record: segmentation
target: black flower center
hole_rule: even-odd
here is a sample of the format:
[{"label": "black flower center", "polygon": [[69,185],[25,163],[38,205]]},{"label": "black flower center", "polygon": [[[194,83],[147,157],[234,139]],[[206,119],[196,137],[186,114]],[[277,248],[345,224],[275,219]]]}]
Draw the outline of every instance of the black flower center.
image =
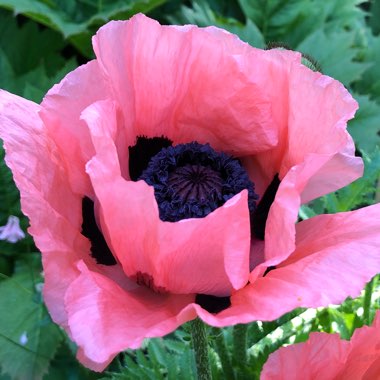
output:
[{"label": "black flower center", "polygon": [[180,144],[174,147],[163,148],[160,152],[151,158],[147,167],[139,178],[154,187],[155,195],[159,208],[161,220],[174,222],[187,218],[201,218],[207,215],[244,189],[248,189],[248,206],[251,213],[255,211],[257,196],[254,191],[254,185],[250,180],[246,172],[237,159],[222,152],[218,153],[211,148],[209,144],[200,144],[196,142],[185,144]]}]

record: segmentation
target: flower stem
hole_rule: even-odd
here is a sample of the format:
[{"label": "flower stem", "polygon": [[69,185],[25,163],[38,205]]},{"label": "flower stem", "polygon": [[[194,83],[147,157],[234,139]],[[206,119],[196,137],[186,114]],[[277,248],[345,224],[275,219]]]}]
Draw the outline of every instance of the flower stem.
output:
[{"label": "flower stem", "polygon": [[247,357],[247,334],[248,324],[239,324],[234,326],[233,331],[234,358],[238,358],[237,366],[238,364],[238,369],[239,377],[243,377],[246,369]]},{"label": "flower stem", "polygon": [[225,339],[223,334],[223,330],[218,328],[214,328],[213,331],[215,335],[215,348],[220,359],[223,371],[223,373],[226,379],[233,380],[235,379],[235,376],[231,360],[230,355],[227,349]]},{"label": "flower stem", "polygon": [[198,380],[211,380],[211,374],[209,358],[208,353],[208,344],[206,331],[205,326],[202,321],[198,317],[196,319],[190,322],[191,328],[191,332],[193,345],[195,353],[195,358],[197,370],[197,376]]},{"label": "flower stem", "polygon": [[239,362],[244,366],[247,360],[247,331],[248,325],[246,324],[239,324],[234,326],[233,332],[234,350],[236,354],[236,358],[237,356],[239,358]]},{"label": "flower stem", "polygon": [[369,282],[368,282],[365,288],[364,298],[363,303],[363,318],[364,324],[370,325],[371,321],[371,304],[372,294],[374,286],[375,278],[374,278]]}]

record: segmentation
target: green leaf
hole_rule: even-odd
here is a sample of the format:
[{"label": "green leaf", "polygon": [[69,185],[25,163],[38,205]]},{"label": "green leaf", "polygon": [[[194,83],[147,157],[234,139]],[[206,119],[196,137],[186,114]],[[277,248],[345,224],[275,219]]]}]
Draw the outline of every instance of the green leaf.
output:
[{"label": "green leaf", "polygon": [[327,33],[323,30],[317,30],[306,38],[302,43],[297,46],[296,50],[309,55],[315,59],[320,64],[323,73],[328,75],[340,81],[347,86],[354,81],[359,80],[364,72],[370,65],[369,63],[358,62],[354,61],[358,53],[358,49],[354,47],[355,37],[355,32],[343,31]]},{"label": "green leaf", "polygon": [[56,67],[63,66],[65,60],[59,53],[65,44],[61,36],[57,33],[47,30],[41,30],[35,22],[27,22],[19,26],[11,13],[0,9],[0,47],[3,53],[9,61],[16,76],[21,75],[43,64],[48,68],[48,74],[50,75],[54,72]]},{"label": "green leaf", "polygon": [[380,1],[378,0],[371,0],[370,7],[370,12],[369,25],[370,25],[372,29],[374,34],[376,34],[376,35],[380,33],[380,26],[379,22],[380,16]]},{"label": "green leaf", "polygon": [[180,337],[183,331],[179,330],[174,333],[172,338],[159,339],[161,338],[151,339],[147,341],[144,348],[139,350],[129,350],[125,353],[122,367],[120,372],[109,372],[105,379],[123,380],[126,379],[136,379],[157,380],[162,379],[174,380],[178,379],[191,380],[195,380],[195,371],[193,353],[189,342],[185,342]]},{"label": "green leaf", "polygon": [[368,94],[380,103],[380,36],[374,37],[370,33],[366,33],[365,37],[366,39],[366,48],[363,54],[364,54],[363,61],[368,62],[370,67],[364,72],[363,77],[361,81],[355,84],[355,89],[361,93]]},{"label": "green leaf", "polygon": [[0,6],[13,11],[16,14],[21,14],[47,26],[52,29],[61,32],[65,39],[70,39],[77,48],[84,54],[88,56],[92,53],[90,36],[102,25],[108,21],[114,19],[126,19],[139,12],[146,13],[164,3],[166,0],[84,0],[80,1],[70,0],[0,0]]},{"label": "green leaf", "polygon": [[48,370],[49,365],[63,337],[58,327],[52,323],[41,299],[41,290],[38,285],[43,281],[40,275],[39,256],[35,257],[31,254],[23,261],[18,263],[15,273],[12,278],[0,282],[0,293],[8,296],[0,298],[0,365],[3,372],[9,374],[13,380],[40,380]]},{"label": "green leaf", "polygon": [[49,30],[39,30],[38,26],[33,22],[26,22],[20,28],[17,24],[16,20],[11,16],[9,12],[0,11],[0,88],[4,89],[34,101],[39,102],[50,87],[62,79],[65,74],[74,69],[78,65],[74,59],[65,60],[60,54],[60,50],[66,45],[61,37],[56,33]]},{"label": "green leaf", "polygon": [[56,353],[50,364],[49,371],[48,373],[44,375],[43,380],[93,380],[101,378],[102,374],[91,371],[80,364],[77,360],[68,346],[69,342],[68,337],[65,342],[61,344]]},{"label": "green leaf", "polygon": [[371,99],[366,95],[354,95],[359,104],[359,108],[354,119],[349,122],[348,126],[348,130],[354,139],[359,148],[367,152],[373,151],[376,147],[380,146],[380,105]]},{"label": "green leaf", "polygon": [[246,17],[255,23],[263,34],[266,42],[281,42],[286,44],[292,48],[294,48],[306,37],[315,31],[323,29],[331,31],[332,30],[356,29],[362,27],[365,22],[365,13],[356,5],[360,4],[361,0],[331,0],[327,1],[309,0],[238,0],[239,3]]},{"label": "green leaf", "polygon": [[[268,42],[271,41],[280,42],[279,37],[285,35],[290,26],[300,22],[305,16],[303,14],[307,7],[309,0],[270,0],[266,1],[260,0],[239,0],[240,5],[247,18],[254,22],[259,28]],[[291,29],[295,29],[293,26]]]}]

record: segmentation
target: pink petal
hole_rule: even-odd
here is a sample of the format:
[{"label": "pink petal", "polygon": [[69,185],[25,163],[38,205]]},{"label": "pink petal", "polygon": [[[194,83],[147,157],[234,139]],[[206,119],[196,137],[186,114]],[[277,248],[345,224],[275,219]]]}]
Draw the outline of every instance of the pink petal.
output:
[{"label": "pink petal", "polygon": [[[218,295],[227,295],[234,289],[242,288],[248,282],[249,270],[250,233],[247,191],[238,194],[205,218],[183,220],[177,223],[163,222],[159,219],[158,210],[153,188],[142,181],[134,182],[126,181],[121,177],[116,148],[113,142],[112,127],[103,128],[101,113],[90,112],[90,108],[101,107],[97,104],[87,109],[83,116],[88,121],[97,155],[88,163],[87,168],[100,206],[102,229],[109,243],[127,275],[131,277],[142,276],[144,281],[153,278],[155,288],[177,293],[204,293]],[[107,104],[102,101],[102,106],[107,108]]]},{"label": "pink petal", "polygon": [[[282,179],[293,166],[303,163],[309,154],[328,155],[332,157],[337,153],[354,157],[354,145],[352,139],[346,131],[347,121],[353,117],[358,105],[341,83],[319,73],[314,72],[303,65],[298,60],[288,61],[291,65],[288,81],[283,84],[285,88],[280,96],[276,99],[278,103],[288,103],[288,108],[280,113],[283,120],[277,124],[281,127],[279,143],[272,151],[260,153],[255,158],[260,166],[273,170],[272,174],[279,173]],[[273,101],[275,109],[281,107]],[[333,187],[329,191],[337,190],[333,183]],[[346,170],[343,176],[350,173]]]},{"label": "pink petal", "polygon": [[335,380],[341,379],[348,380],[373,380],[378,378],[380,366],[380,347],[379,343],[380,337],[380,314],[378,311],[373,324],[371,327],[365,326],[355,331],[350,341],[341,340],[337,334],[315,333],[311,333],[308,341],[301,343],[281,348],[270,355],[262,370],[261,377],[262,380],[300,380],[314,379]]},{"label": "pink petal", "polygon": [[330,380],[337,379],[336,376],[344,366],[345,362],[350,346],[349,342],[341,340],[338,334],[311,333],[308,341],[303,343],[283,347],[270,355],[263,368],[260,379],[263,380],[308,380],[317,379]]},{"label": "pink petal", "polygon": [[[375,319],[372,326],[364,326],[360,329],[356,329],[350,341],[351,349],[348,355],[346,364],[340,375],[342,379],[353,380],[360,379],[364,379],[366,375],[368,380],[376,379],[376,377],[369,377],[371,373],[375,373],[375,369],[379,368],[380,354],[380,312],[377,312]],[[378,376],[380,372],[376,372]]]},{"label": "pink petal", "polygon": [[290,79],[290,106],[288,147],[281,166],[281,172],[285,173],[294,165],[302,162],[309,153],[328,154],[342,153],[354,156],[354,145],[352,139],[346,131],[348,120],[352,119],[358,107],[357,103],[339,81],[310,70],[303,65],[299,65],[292,72]]},{"label": "pink petal", "polygon": [[91,269],[105,274],[119,284],[125,287],[126,280],[120,276],[120,266],[106,267],[95,264],[95,260],[90,257],[90,242],[81,234],[82,216],[82,196],[74,193],[68,180],[68,176],[54,143],[47,134],[45,127],[39,117],[40,106],[34,103],[0,90],[0,136],[4,141],[6,152],[6,162],[11,169],[17,186],[20,190],[22,211],[30,220],[30,225],[29,231],[42,254],[45,281],[44,290],[44,299],[54,321],[67,329],[67,314],[62,300],[69,285],[80,274],[75,263],[80,259],[84,259]]},{"label": "pink petal", "polygon": [[193,26],[161,26],[157,22],[139,13],[127,22],[112,22],[101,28],[93,40],[94,48],[99,64],[112,87],[116,99],[124,113],[125,127],[136,135],[158,136],[163,135],[173,140],[175,144],[196,140],[201,143],[209,142],[215,149],[243,155],[265,150],[277,143],[277,126],[272,116],[268,84],[275,80],[283,83],[288,73],[284,70],[277,53],[267,52],[252,48],[227,32],[214,27],[200,28]]},{"label": "pink petal", "polygon": [[[282,112],[284,118],[287,114],[286,127],[281,124],[279,144],[273,149],[267,152],[257,154],[254,158],[250,157],[245,158],[244,162],[261,196],[277,172],[282,182],[267,219],[265,255],[269,265],[274,265],[287,257],[294,248],[294,224],[297,220],[299,205],[344,186],[361,176],[363,171],[362,159],[354,156],[354,144],[346,129],[347,121],[354,116],[357,105],[345,88],[338,82],[326,76],[313,72],[294,60],[289,77],[289,97],[279,97],[279,102],[288,99],[288,113]],[[281,240],[277,235],[281,229]]]},{"label": "pink petal", "polygon": [[232,296],[233,303],[246,310],[241,312],[241,321],[258,320],[272,320],[297,307],[318,307],[341,302],[348,296],[354,297],[358,295],[366,282],[370,280],[374,275],[380,272],[380,257],[378,251],[380,244],[380,230],[379,217],[380,203],[351,212],[318,216],[297,224],[297,243],[295,251],[285,262],[281,263],[281,267],[271,271],[264,277],[259,278],[254,282]]},{"label": "pink petal", "polygon": [[363,375],[362,380],[371,380],[376,379],[376,376],[378,376],[380,372],[380,357],[379,357],[371,364]]},{"label": "pink petal", "polygon": [[347,185],[363,175],[363,163],[360,157],[355,157],[351,154],[337,153],[320,168],[318,172],[313,175],[307,183],[301,195],[301,202],[304,204],[318,197],[339,189]]},{"label": "pink petal", "polygon": [[279,187],[274,201],[270,209],[266,223],[265,238],[265,256],[267,260],[264,266],[271,266],[276,265],[290,255],[295,247],[295,226],[298,216],[298,211],[301,204],[301,197],[300,197],[309,180],[332,158],[328,155],[322,156],[314,154],[310,154],[304,162],[293,167],[285,176],[282,180]]},{"label": "pink petal", "polygon": [[193,300],[194,295],[181,296],[157,294],[143,287],[139,287],[134,290],[126,291],[120,287],[113,281],[101,274],[90,271],[84,263],[80,262],[78,266],[81,274],[71,285],[66,293],[65,302],[69,318],[69,325],[72,337],[81,348],[78,354],[78,358],[84,364],[94,370],[99,371],[103,370],[118,353],[128,348],[136,348],[140,347],[144,338],[163,336],[174,330],[181,324],[196,316],[191,312],[182,312],[181,317],[176,316]]},{"label": "pink petal", "polygon": [[17,186],[20,190],[23,213],[29,217],[31,226],[28,231],[33,235],[36,245],[43,253],[43,259],[45,274],[44,297],[53,318],[57,323],[66,325],[66,314],[62,301],[67,286],[77,275],[77,269],[72,266],[72,262],[78,259],[78,255],[89,249],[88,242],[80,235],[81,215],[81,198],[73,193],[67,180],[67,173],[59,159],[55,145],[48,136],[38,114],[40,106],[34,103],[0,90],[0,136],[4,141],[6,152],[6,162],[11,169]]},{"label": "pink petal", "polygon": [[95,102],[81,112],[81,119],[89,125],[91,129],[89,139],[93,139],[93,144],[99,149],[107,149],[108,145],[107,139],[103,141],[103,135],[109,136],[114,143],[117,153],[117,158],[114,165],[119,165],[122,176],[126,179],[130,180],[129,171],[129,167],[128,163],[129,159],[129,152],[128,147],[135,145],[135,136],[131,136],[129,132],[123,127],[122,115],[120,110],[115,102],[109,99]]},{"label": "pink petal", "polygon": [[80,114],[88,105],[98,100],[106,98],[110,96],[107,83],[104,80],[96,61],[92,61],[71,72],[58,84],[53,87],[46,95],[41,105],[40,115],[48,131],[49,136],[53,139],[57,147],[59,153],[67,168],[71,187],[76,191],[82,194],[91,195],[91,187],[89,179],[85,172],[85,163],[93,156],[94,152],[88,130],[84,122],[80,120]]},{"label": "pink petal", "polygon": [[287,172],[291,167],[302,162],[311,153],[326,155],[331,155],[330,161],[325,164],[314,179],[304,191],[303,200],[309,201],[317,197],[336,190],[348,184],[362,175],[363,164],[361,159],[355,156],[355,148],[352,138],[346,131],[347,121],[353,118],[358,105],[341,83],[329,77],[313,72],[302,65],[293,70],[290,81],[290,105],[288,146],[281,165],[280,176]]},{"label": "pink petal", "polygon": [[248,60],[244,63],[248,65],[247,71],[251,72],[253,76],[262,80],[261,86],[267,88],[271,106],[271,111],[278,134],[278,144],[273,148],[252,156],[242,157],[244,165],[254,183],[255,183],[258,195],[262,195],[274,176],[279,173],[281,162],[286,151],[289,131],[289,123],[288,121],[290,109],[289,98],[289,78],[294,68],[301,65],[301,54],[296,52],[280,49],[274,49],[265,51],[265,64],[259,66],[260,73],[251,68],[258,67]]}]

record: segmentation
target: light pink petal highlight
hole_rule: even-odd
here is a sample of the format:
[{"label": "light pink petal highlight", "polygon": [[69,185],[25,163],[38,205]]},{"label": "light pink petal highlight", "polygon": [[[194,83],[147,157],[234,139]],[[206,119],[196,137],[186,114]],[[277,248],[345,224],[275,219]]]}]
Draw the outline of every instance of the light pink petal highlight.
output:
[{"label": "light pink petal highlight", "polygon": [[[265,150],[277,143],[277,129],[272,117],[269,92],[266,88],[275,75],[270,69],[273,65],[266,68],[268,60],[263,57],[271,54],[253,48],[228,32],[214,27],[200,28],[193,26],[160,26],[158,22],[140,14],[133,17],[127,22],[112,22],[101,28],[93,39],[94,49],[101,68],[112,86],[114,97],[123,109],[126,127],[137,135],[158,136],[163,135],[173,140],[175,144],[196,140],[201,143],[209,142],[214,149],[245,155]],[[278,63],[279,76],[283,74]]]},{"label": "light pink petal highlight", "polygon": [[72,337],[81,348],[78,354],[78,359],[95,371],[102,371],[118,353],[128,348],[136,348],[140,347],[144,338],[164,336],[186,321],[195,317],[194,313],[182,313],[181,319],[177,316],[186,305],[192,302],[194,295],[185,296],[165,295],[155,293],[143,287],[130,291],[126,291],[120,287],[113,281],[99,273],[91,272],[81,261],[78,265],[81,274],[71,285],[66,294],[65,301],[66,307],[69,317],[69,324]]}]

